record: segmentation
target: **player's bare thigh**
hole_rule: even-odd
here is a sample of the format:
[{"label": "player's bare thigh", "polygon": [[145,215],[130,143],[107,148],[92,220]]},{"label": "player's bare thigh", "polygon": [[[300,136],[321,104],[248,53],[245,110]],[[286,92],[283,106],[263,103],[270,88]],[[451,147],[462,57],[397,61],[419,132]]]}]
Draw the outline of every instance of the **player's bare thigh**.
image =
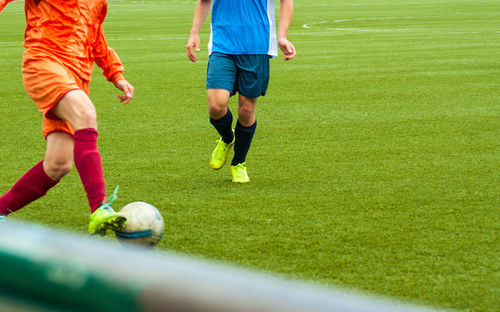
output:
[{"label": "player's bare thigh", "polygon": [[58,117],[69,122],[75,131],[86,128],[92,128],[97,129],[97,118],[95,106],[85,92],[81,90],[73,90],[64,95],[56,106],[52,110]]}]

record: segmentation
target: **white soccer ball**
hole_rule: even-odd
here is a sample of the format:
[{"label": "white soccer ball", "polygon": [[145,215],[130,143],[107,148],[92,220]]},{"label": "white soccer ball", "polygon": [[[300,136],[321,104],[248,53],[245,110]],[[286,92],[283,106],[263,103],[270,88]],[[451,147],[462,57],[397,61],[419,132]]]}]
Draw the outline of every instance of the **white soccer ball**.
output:
[{"label": "white soccer ball", "polygon": [[115,232],[116,236],[121,243],[130,243],[149,246],[152,247],[159,242],[163,234],[164,226],[163,218],[157,208],[150,204],[138,201],[130,203],[124,206],[119,213],[127,218],[127,221],[124,227],[119,231]]}]

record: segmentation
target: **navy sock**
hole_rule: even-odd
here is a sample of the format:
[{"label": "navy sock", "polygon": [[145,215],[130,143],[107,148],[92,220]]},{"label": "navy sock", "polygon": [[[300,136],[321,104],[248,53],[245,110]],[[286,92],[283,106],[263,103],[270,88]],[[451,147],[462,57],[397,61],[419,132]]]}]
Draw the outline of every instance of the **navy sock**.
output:
[{"label": "navy sock", "polygon": [[252,126],[248,127],[242,126],[238,120],[235,129],[235,134],[236,138],[234,148],[234,157],[231,164],[233,166],[237,165],[237,164],[245,162],[246,156],[249,150],[256,128],[257,121]]},{"label": "navy sock", "polygon": [[225,116],[217,120],[210,118],[210,122],[216,129],[221,136],[223,141],[227,144],[231,143],[233,140],[233,136],[232,125],[233,117],[229,108]]}]

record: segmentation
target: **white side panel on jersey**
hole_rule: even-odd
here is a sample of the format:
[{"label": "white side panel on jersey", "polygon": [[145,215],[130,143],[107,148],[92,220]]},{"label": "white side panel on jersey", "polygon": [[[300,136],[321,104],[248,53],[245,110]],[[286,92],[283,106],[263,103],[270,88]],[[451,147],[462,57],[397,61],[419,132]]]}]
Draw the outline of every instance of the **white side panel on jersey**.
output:
[{"label": "white side panel on jersey", "polygon": [[277,44],[276,28],[275,15],[275,7],[274,0],[267,0],[267,11],[269,23],[269,30],[270,30],[269,34],[270,38],[269,39],[269,48],[268,55],[275,57],[279,56],[278,55]]},{"label": "white side panel on jersey", "polygon": [[210,55],[212,54],[213,40],[213,33],[212,24],[210,24],[211,31],[210,33],[210,37],[208,45],[208,54]]}]

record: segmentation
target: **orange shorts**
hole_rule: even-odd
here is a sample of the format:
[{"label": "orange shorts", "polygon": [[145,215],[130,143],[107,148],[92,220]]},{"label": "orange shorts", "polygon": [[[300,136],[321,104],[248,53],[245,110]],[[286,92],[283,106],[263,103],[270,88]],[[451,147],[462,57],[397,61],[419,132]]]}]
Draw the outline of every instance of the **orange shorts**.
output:
[{"label": "orange shorts", "polygon": [[81,80],[75,73],[70,70],[54,57],[47,55],[34,54],[26,51],[23,57],[23,64],[22,69],[23,77],[23,81],[25,89],[37,106],[39,111],[43,114],[42,133],[45,137],[52,132],[59,131],[73,135],[74,131],[69,123],[59,118],[51,111],[68,92],[75,90],[83,90],[87,95],[89,91],[89,82]]}]

